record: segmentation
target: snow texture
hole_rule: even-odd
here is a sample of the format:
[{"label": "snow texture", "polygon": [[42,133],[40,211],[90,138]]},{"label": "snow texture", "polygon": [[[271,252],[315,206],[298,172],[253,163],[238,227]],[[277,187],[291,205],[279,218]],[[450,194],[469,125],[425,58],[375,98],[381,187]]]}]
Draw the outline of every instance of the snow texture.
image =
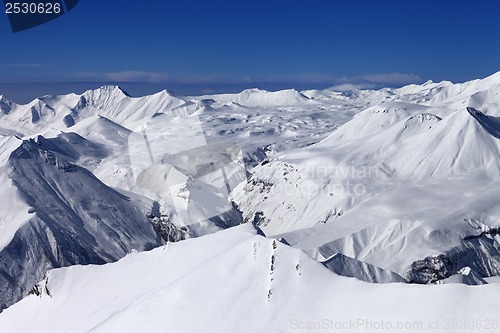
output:
[{"label": "snow texture", "polygon": [[429,325],[429,321],[447,318],[496,318],[500,268],[500,72],[486,78],[458,84],[429,82],[395,89],[335,91],[331,89],[302,91],[288,90],[271,92],[251,88],[238,94],[179,96],[166,90],[150,96],[132,97],[116,86],[107,86],[78,95],[42,96],[23,106],[0,96],[0,307],[0,327],[13,332],[47,331],[104,332],[116,331],[223,332],[286,332],[325,318],[334,320],[411,321]]}]

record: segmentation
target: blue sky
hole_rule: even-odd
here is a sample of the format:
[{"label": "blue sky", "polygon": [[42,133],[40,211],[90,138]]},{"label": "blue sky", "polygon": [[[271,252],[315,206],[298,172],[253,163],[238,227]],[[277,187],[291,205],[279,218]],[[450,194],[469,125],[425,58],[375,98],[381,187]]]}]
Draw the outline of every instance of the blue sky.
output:
[{"label": "blue sky", "polygon": [[44,25],[15,34],[11,32],[6,15],[0,12],[0,94],[7,90],[23,99],[23,86],[25,95],[34,94],[30,89],[74,90],[106,83],[118,83],[135,91],[167,88],[187,93],[258,87],[271,89],[316,87],[321,88],[334,85],[351,84],[370,87],[395,86],[431,79],[435,81],[446,79],[457,82],[486,76],[500,70],[500,52],[498,15],[500,8],[499,1],[338,1],[334,0],[286,1],[269,0],[265,1],[165,1],[81,0],[77,7],[65,15]]}]

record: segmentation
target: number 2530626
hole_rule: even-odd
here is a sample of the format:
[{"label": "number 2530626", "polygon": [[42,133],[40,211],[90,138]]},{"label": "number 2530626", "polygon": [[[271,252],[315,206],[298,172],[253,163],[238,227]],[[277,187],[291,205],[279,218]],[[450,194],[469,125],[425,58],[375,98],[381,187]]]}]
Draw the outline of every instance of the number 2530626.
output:
[{"label": "number 2530626", "polygon": [[61,13],[61,4],[57,2],[53,3],[40,3],[18,2],[8,2],[5,4],[6,8],[5,13],[8,14],[57,14]]}]

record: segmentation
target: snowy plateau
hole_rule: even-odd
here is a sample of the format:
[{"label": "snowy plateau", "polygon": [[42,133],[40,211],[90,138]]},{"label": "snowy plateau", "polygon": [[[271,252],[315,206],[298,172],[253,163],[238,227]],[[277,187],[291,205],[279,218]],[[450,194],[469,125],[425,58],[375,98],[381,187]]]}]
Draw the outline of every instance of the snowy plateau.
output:
[{"label": "snowy plateau", "polygon": [[500,108],[500,72],[483,79],[456,84],[447,81],[376,90],[287,90],[272,92],[252,88],[237,94],[180,96],[168,91],[142,97],[131,97],[117,86],[106,86],[79,94],[40,97],[23,106],[0,95],[0,332],[460,332],[500,332]]}]

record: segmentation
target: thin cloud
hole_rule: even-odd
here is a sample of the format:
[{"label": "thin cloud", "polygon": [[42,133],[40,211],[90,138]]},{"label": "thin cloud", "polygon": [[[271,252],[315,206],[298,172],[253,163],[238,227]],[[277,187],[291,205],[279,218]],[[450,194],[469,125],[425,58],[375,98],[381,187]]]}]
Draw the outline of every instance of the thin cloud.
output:
[{"label": "thin cloud", "polygon": [[419,75],[403,73],[377,73],[375,74],[368,74],[356,76],[346,77],[346,76],[334,79],[332,84],[340,88],[348,88],[348,85],[358,86],[357,90],[358,89],[373,89],[385,87],[390,87],[401,86],[416,83],[423,82]]},{"label": "thin cloud", "polygon": [[49,65],[45,64],[27,63],[15,63],[13,64],[7,64],[4,66],[9,67],[15,67],[32,68],[43,68],[50,67]]},{"label": "thin cloud", "polygon": [[169,74],[165,72],[142,71],[132,70],[126,70],[122,71],[96,72],[84,72],[76,73],[72,76],[79,79],[79,82],[84,81],[116,83],[150,83],[192,85],[206,85],[205,89],[212,88],[207,85],[221,85],[228,86],[232,85],[249,87],[254,86],[271,85],[274,87],[285,86],[290,87],[294,86],[299,87],[304,85],[322,87],[331,87],[336,90],[342,91],[360,89],[377,89],[385,87],[394,87],[401,86],[413,83],[421,83],[422,80],[419,75],[408,73],[375,73],[341,77],[327,74],[315,73],[305,73],[284,75],[272,77],[267,76],[263,77],[240,77],[204,75],[186,74]]},{"label": "thin cloud", "polygon": [[107,72],[89,72],[79,73],[79,76],[84,78],[101,81],[122,82],[124,83],[129,82],[147,82],[152,83],[165,82],[169,77],[167,73],[157,72],[136,71],[132,70],[127,71]]},{"label": "thin cloud", "polygon": [[361,78],[369,82],[377,83],[392,84],[407,84],[411,83],[420,82],[421,78],[417,75],[413,74],[395,73],[385,73],[381,74],[370,74],[362,76]]},{"label": "thin cloud", "polygon": [[419,75],[408,73],[398,73],[374,73],[352,76],[337,76],[319,73],[303,73],[295,75],[289,75],[278,77],[269,78],[255,79],[246,82],[283,82],[303,84],[314,84],[335,86],[336,88],[345,90],[360,89],[367,89],[380,88],[386,86],[397,86],[422,82],[422,81]]},{"label": "thin cloud", "polygon": [[336,91],[347,91],[351,90],[370,89],[375,89],[376,85],[372,83],[360,83],[356,84],[350,83],[345,83],[343,84],[335,85],[329,88]]}]

